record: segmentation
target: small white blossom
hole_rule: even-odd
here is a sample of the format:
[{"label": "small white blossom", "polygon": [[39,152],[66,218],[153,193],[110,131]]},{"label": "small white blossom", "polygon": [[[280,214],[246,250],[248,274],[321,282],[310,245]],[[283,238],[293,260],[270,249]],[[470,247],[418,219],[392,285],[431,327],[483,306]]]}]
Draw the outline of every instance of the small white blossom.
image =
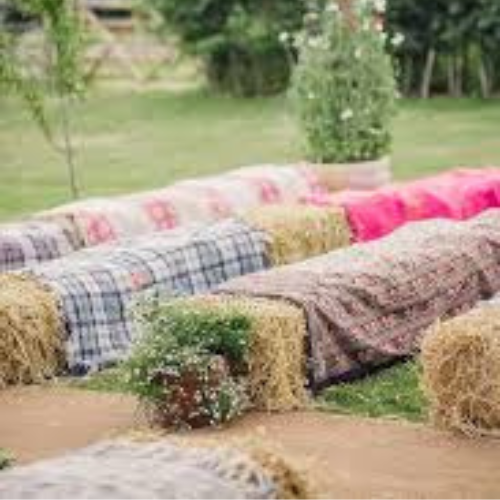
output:
[{"label": "small white blossom", "polygon": [[355,59],[359,60],[361,58],[362,54],[362,50],[359,47],[355,49],[354,55]]},{"label": "small white blossom", "polygon": [[354,115],[353,111],[349,108],[346,108],[342,113],[340,117],[342,121],[346,121],[352,118]]},{"label": "small white blossom", "polygon": [[313,37],[308,40],[308,43],[311,48],[317,48],[321,46],[321,38],[319,37]]},{"label": "small white blossom", "polygon": [[316,96],[315,95],[314,93],[310,92],[309,92],[307,96],[308,99],[310,100],[314,100]]},{"label": "small white blossom", "polygon": [[337,3],[337,2],[332,0],[326,5],[325,10],[328,13],[339,13],[340,11],[340,9]]},{"label": "small white blossom", "polygon": [[286,44],[290,39],[290,34],[287,32],[281,32],[279,36],[279,41],[284,44]]},{"label": "small white blossom", "polygon": [[395,47],[399,47],[404,42],[405,38],[403,34],[401,33],[397,33],[392,37],[391,42],[391,44]]},{"label": "small white blossom", "polygon": [[384,13],[386,10],[387,5],[386,0],[374,0],[373,3],[375,10],[380,13]]}]

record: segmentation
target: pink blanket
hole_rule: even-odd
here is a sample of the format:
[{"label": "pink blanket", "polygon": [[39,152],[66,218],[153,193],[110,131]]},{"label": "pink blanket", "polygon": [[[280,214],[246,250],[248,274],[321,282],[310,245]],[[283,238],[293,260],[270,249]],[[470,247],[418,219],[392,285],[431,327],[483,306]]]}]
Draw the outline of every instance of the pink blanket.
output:
[{"label": "pink blanket", "polygon": [[457,220],[468,219],[490,208],[500,208],[500,169],[491,168],[482,170],[460,169],[424,179],[403,184],[396,184],[370,192],[348,191],[331,195],[317,195],[303,200],[308,203],[323,205],[342,205],[346,211],[356,241],[370,241],[381,237],[390,233],[407,222],[435,218],[445,218]]}]

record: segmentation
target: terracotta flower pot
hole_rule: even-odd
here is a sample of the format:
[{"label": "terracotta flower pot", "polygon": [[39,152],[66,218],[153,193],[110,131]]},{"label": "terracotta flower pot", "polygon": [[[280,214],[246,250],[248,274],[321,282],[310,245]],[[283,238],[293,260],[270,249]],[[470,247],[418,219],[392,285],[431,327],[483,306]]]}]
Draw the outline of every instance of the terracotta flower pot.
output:
[{"label": "terracotta flower pot", "polygon": [[392,180],[391,164],[389,156],[376,160],[359,162],[330,164],[324,163],[308,163],[307,165],[316,171],[322,184],[330,191],[337,191],[345,189],[357,189],[364,190],[373,189],[384,186]]}]

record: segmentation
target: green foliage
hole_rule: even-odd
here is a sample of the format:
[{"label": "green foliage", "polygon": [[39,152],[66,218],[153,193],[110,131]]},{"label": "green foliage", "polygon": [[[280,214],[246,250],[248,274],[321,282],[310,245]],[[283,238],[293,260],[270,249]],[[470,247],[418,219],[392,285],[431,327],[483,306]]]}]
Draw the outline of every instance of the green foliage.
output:
[{"label": "green foliage", "polygon": [[298,41],[299,51],[299,60],[293,80],[292,98],[306,144],[308,159],[318,162],[342,162],[378,159],[389,152],[391,142],[390,123],[395,108],[396,86],[391,61],[385,50],[386,38],[374,21],[377,14],[374,7],[375,3],[369,0],[356,0],[353,4],[353,11],[349,14],[330,2],[322,12],[314,11],[309,14],[307,28]]},{"label": "green foliage", "polygon": [[500,39],[500,0],[434,0],[430,3],[417,0],[388,0],[387,22],[390,30],[403,33],[406,41],[396,52],[401,64],[404,87],[407,92],[420,90],[424,79],[426,60],[430,52],[434,51],[436,55],[435,63],[429,69],[431,90],[459,95],[463,93],[488,95],[494,90],[499,88],[500,80],[498,50]]},{"label": "green foliage", "polygon": [[13,462],[13,460],[10,454],[1,448],[0,449],[0,471],[7,468],[11,466]]},{"label": "green foliage", "polygon": [[189,49],[202,56],[206,64],[209,82],[216,88],[236,95],[245,96],[262,95],[276,93],[284,90],[288,84],[290,76],[290,54],[279,40],[281,32],[293,32],[300,28],[307,0],[208,0],[153,0],[162,13],[166,21],[172,26]]},{"label": "green foliage", "polygon": [[[162,303],[154,302],[142,309],[138,320],[142,330],[141,338],[124,367],[126,386],[154,411],[159,420],[167,420],[174,425],[186,425],[195,417],[206,417],[212,425],[229,420],[241,411],[243,389],[237,380],[228,375],[225,370],[226,362],[231,374],[239,376],[245,372],[248,352],[251,323],[247,317],[237,311],[220,311],[196,308],[186,303]],[[188,409],[181,404],[179,394],[192,392],[196,393]]]},{"label": "green foliage", "polygon": [[357,415],[377,418],[378,417],[400,418],[412,421],[425,421],[427,414],[427,403],[419,384],[419,366],[413,362],[393,367],[378,374],[357,382],[335,386],[326,390],[322,395],[319,401],[320,409],[352,415]]},{"label": "green foliage", "polygon": [[36,19],[43,27],[44,37],[49,53],[49,59],[46,70],[36,72],[28,65],[33,63],[23,59],[20,45],[20,35],[14,30],[2,29],[0,36],[0,86],[11,93],[20,95],[24,99],[37,122],[43,127],[44,132],[49,133],[49,124],[45,113],[46,97],[53,92],[59,96],[79,96],[83,91],[83,76],[80,62],[82,42],[79,20],[73,0],[13,0],[12,6],[23,15]]}]

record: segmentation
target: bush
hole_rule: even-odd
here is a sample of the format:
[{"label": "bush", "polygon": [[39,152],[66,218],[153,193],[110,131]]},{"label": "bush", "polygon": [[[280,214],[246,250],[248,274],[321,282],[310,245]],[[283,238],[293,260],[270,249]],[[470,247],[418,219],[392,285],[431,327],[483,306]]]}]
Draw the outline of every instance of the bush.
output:
[{"label": "bush", "polygon": [[299,49],[299,61],[294,74],[292,93],[294,105],[305,139],[309,159],[316,162],[342,162],[377,159],[388,153],[391,141],[390,123],[395,107],[396,85],[391,61],[385,50],[386,37],[375,17],[381,14],[375,10],[378,2],[368,0],[357,0],[349,10],[341,9],[334,3],[329,3],[323,11],[313,11],[308,15],[306,29],[297,42]]},{"label": "bush", "polygon": [[124,367],[126,386],[138,396],[156,422],[166,426],[180,426],[195,427],[220,424],[230,420],[242,412],[245,404],[244,385],[240,379],[246,373],[251,323],[247,317],[236,311],[217,311],[194,308],[183,302],[166,303],[162,305],[155,302],[143,310],[140,318],[143,334]]},{"label": "bush", "polygon": [[188,49],[201,56],[206,64],[207,76],[212,86],[220,90],[241,96],[247,96],[273,94],[285,90],[289,82],[291,71],[291,62],[290,55],[279,39],[282,32],[292,32],[300,29],[307,0],[217,0],[153,0],[167,22],[177,33]]},{"label": "bush", "polygon": [[0,471],[7,468],[11,466],[13,461],[12,457],[4,450],[0,448]]}]

